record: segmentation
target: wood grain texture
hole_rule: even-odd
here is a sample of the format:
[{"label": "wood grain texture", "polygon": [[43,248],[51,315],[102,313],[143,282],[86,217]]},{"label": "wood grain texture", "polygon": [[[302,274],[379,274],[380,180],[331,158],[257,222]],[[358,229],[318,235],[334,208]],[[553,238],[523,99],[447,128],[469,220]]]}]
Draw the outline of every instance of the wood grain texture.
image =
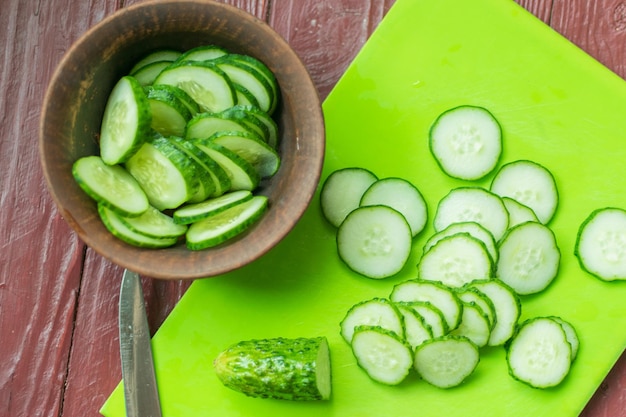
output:
[{"label": "wood grain texture", "polygon": [[[0,44],[4,46],[0,69],[0,282],[0,416],[97,416],[99,407],[120,379],[117,309],[122,270],[83,245],[59,215],[46,189],[39,163],[37,141],[41,100],[54,69],[72,43],[89,28],[119,8],[135,4],[140,0],[3,0],[0,12]],[[321,98],[325,98],[391,6],[394,0],[224,0],[269,22],[291,44],[307,66],[317,87]],[[622,0],[517,0],[520,4],[622,77],[626,79],[626,2]],[[585,417],[626,417],[626,353],[618,362],[581,415]],[[155,332],[188,287],[187,282],[159,281],[142,277],[151,330]]]}]

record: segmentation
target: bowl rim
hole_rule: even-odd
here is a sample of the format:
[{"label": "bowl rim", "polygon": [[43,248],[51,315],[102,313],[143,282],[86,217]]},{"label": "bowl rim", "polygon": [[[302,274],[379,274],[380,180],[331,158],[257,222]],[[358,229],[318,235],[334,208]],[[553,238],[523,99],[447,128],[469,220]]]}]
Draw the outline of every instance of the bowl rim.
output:
[{"label": "bowl rim", "polygon": [[[274,30],[268,23],[243,10],[227,4],[204,0],[151,0],[119,9],[91,27],[76,40],[66,52],[56,67],[44,95],[39,127],[39,147],[40,159],[48,191],[61,215],[85,244],[110,261],[120,266],[154,278],[184,280],[211,277],[223,274],[244,266],[264,255],[286,237],[300,220],[311,203],[320,179],[324,160],[325,143],[324,117],[318,92],[306,67],[300,58],[283,37]],[[153,265],[147,265],[145,261],[140,264],[136,263],[138,253],[154,253],[147,258],[154,259],[167,253],[168,249],[159,250],[134,247],[123,242],[111,235],[102,239],[100,235],[92,236],[88,231],[90,227],[84,219],[76,219],[57,191],[51,173],[53,162],[49,159],[46,151],[48,147],[46,129],[49,115],[54,112],[53,97],[63,75],[72,61],[73,55],[87,47],[110,25],[118,19],[147,11],[160,5],[180,7],[185,4],[206,7],[210,10],[220,10],[224,13],[229,13],[255,24],[264,35],[272,38],[280,48],[281,52],[288,55],[290,64],[298,65],[298,75],[299,95],[305,94],[309,101],[307,108],[307,129],[297,129],[298,140],[307,140],[309,136],[316,135],[318,143],[307,163],[311,169],[298,188],[306,190],[305,197],[299,201],[297,205],[289,205],[291,216],[281,216],[276,223],[278,230],[272,230],[271,238],[256,239],[253,246],[248,247],[251,241],[246,239],[246,233],[225,245],[203,251],[190,251],[186,248],[176,253],[188,253],[189,262],[184,270],[180,268],[180,262],[168,263],[157,262]],[[233,260],[226,256],[239,250],[237,259]],[[262,223],[268,215],[268,211],[257,224]],[[213,263],[209,264],[206,258],[215,258]],[[95,220],[89,218],[88,223]],[[220,259],[223,255],[228,259]],[[307,136],[303,139],[299,135]],[[118,248],[112,252],[111,248]]]}]

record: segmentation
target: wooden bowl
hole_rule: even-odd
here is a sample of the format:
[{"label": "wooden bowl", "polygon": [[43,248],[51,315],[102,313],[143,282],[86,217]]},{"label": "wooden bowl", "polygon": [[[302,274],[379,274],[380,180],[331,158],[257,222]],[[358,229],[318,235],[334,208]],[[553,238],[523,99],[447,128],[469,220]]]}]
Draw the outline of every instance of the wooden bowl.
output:
[{"label": "wooden bowl", "polygon": [[[170,0],[143,3],[120,10],[93,27],[74,44],[62,60],[53,77],[44,100],[40,126],[40,152],[43,169],[50,191],[62,215],[86,244],[116,264],[148,276],[165,279],[189,279],[213,276],[239,268],[263,255],[285,237],[297,223],[308,206],[316,189],[322,169],[325,143],[324,122],[317,91],[304,65],[285,40],[264,22],[243,11],[230,6],[203,0]],[[274,115],[280,130],[281,167],[275,176],[261,183],[258,193],[268,196],[270,207],[261,220],[243,234],[218,247],[199,251],[188,250],[182,242],[168,249],[143,249],[126,244],[111,235],[100,220],[95,202],[82,191],[72,177],[71,166],[79,157],[98,154],[97,140],[106,99],[116,81],[128,72],[134,63],[151,51],[166,48],[184,50],[207,44],[221,45],[232,52],[250,55],[264,62],[276,76],[281,93],[279,106]]]}]

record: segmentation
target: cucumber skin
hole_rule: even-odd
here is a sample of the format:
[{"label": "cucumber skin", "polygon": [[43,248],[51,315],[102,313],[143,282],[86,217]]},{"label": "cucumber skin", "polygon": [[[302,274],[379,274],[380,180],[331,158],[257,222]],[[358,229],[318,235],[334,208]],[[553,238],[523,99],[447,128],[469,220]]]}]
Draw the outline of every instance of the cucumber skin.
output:
[{"label": "cucumber skin", "polygon": [[249,340],[240,342],[232,346],[218,355],[214,362],[214,366],[217,376],[225,386],[248,396],[253,397],[303,401],[329,399],[322,396],[317,387],[316,373],[318,350],[323,343],[327,343],[324,337],[315,338],[300,338],[290,339],[282,338]]}]

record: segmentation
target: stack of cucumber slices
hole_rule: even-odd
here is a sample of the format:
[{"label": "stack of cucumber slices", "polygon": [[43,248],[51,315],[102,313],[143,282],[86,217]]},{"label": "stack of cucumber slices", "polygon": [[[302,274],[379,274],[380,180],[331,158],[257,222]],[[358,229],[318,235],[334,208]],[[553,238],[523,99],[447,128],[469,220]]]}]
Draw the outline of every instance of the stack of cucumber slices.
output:
[{"label": "stack of cucumber slices", "polygon": [[197,250],[215,246],[243,232],[263,214],[268,206],[267,197],[253,194],[262,180],[273,176],[280,167],[278,127],[272,116],[276,108],[279,95],[277,80],[267,66],[253,57],[231,53],[221,47],[210,45],[184,51],[158,50],[142,59],[116,83],[109,97],[104,111],[100,135],[100,155],[82,157],[74,163],[72,172],[79,186],[98,203],[98,211],[104,224],[112,234],[129,244],[150,248],[171,247],[184,237],[188,249]]},{"label": "stack of cucumber slices", "polygon": [[[477,181],[493,175],[488,188],[468,182],[452,189],[438,202],[432,221],[434,232],[427,236],[417,268],[417,278],[396,285],[388,297],[362,301],[350,308],[341,324],[341,335],[350,345],[358,363],[372,379],[385,384],[399,384],[414,369],[426,381],[440,388],[448,388],[461,384],[479,364],[481,349],[486,346],[505,346],[510,376],[533,387],[545,388],[557,385],[565,378],[576,355],[579,341],[574,327],[564,319],[552,315],[532,318],[520,323],[523,296],[543,292],[557,277],[562,258],[556,237],[549,225],[557,210],[559,195],[555,179],[548,169],[536,161],[518,160],[499,165],[503,144],[500,124],[489,110],[474,106],[460,106],[444,112],[435,120],[430,130],[429,144],[432,155],[446,175],[461,181]],[[368,278],[387,278],[403,270],[411,254],[414,237],[424,229],[428,219],[424,198],[415,187],[386,186],[367,168],[351,167],[336,170],[327,177],[320,194],[322,214],[337,230],[337,249],[340,259],[351,269]],[[619,238],[609,233],[610,224],[617,225],[617,234],[626,229],[626,211],[614,208],[595,211],[581,227],[576,251],[581,264],[591,273],[613,279],[626,271],[626,261],[611,264],[610,260],[621,260]],[[376,188],[385,190],[368,197]],[[590,242],[604,242],[599,248]],[[408,184],[408,180],[393,179]]]}]

